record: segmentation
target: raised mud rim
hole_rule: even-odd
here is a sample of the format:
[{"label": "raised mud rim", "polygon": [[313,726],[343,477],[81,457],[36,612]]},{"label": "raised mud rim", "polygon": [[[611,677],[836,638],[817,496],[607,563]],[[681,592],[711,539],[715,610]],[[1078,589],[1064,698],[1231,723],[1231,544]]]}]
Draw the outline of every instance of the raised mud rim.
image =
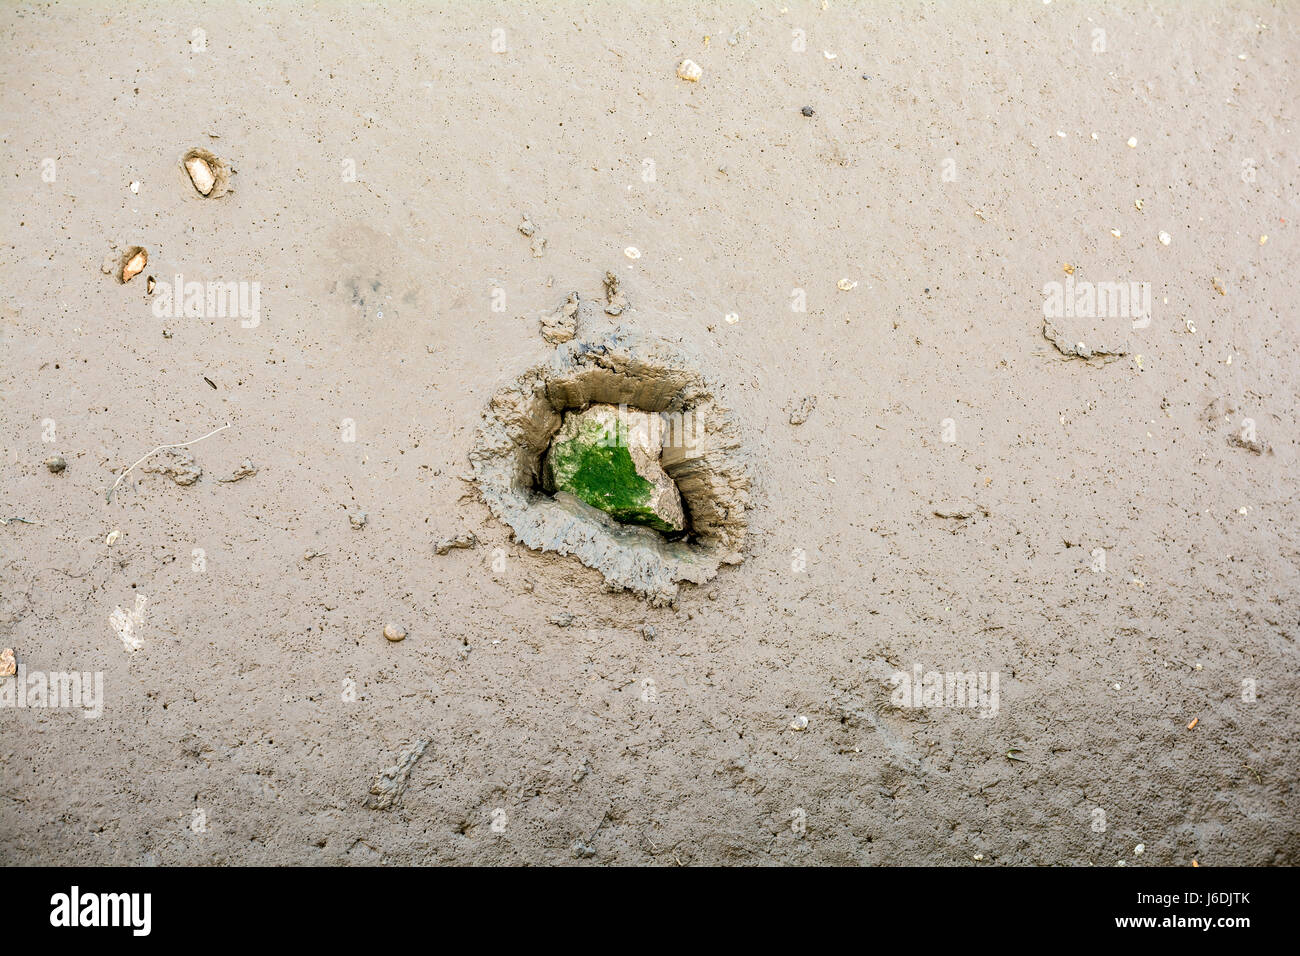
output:
[{"label": "raised mud rim", "polygon": [[[549,360],[524,372],[491,398],[470,456],[473,477],[489,510],[513,530],[516,540],[535,550],[574,556],[603,574],[609,590],[630,590],[657,604],[673,601],[683,580],[700,585],[714,578],[720,565],[742,561],[750,483],[737,425],[691,357],[667,343],[619,325],[590,340],[580,338],[557,347]],[[666,414],[689,425],[691,440],[666,446],[661,464],[678,486],[692,529],[689,538],[672,542],[653,530],[617,523],[602,512],[564,493],[549,497],[538,491],[542,459],[567,410],[582,409],[599,402]]]}]

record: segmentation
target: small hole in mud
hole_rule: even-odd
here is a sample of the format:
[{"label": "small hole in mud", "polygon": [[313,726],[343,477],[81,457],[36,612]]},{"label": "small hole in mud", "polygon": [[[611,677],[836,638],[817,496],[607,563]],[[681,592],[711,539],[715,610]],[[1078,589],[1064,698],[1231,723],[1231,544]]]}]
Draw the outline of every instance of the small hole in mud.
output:
[{"label": "small hole in mud", "polygon": [[[658,605],[674,600],[680,583],[702,584],[714,578],[720,566],[741,563],[751,482],[738,428],[710,381],[696,369],[697,358],[662,340],[621,326],[560,344],[545,361],[520,373],[490,398],[470,456],[474,479],[487,506],[514,532],[516,540],[533,550],[573,556],[602,573],[609,590],[630,590]],[[580,327],[595,306],[580,301]]]}]

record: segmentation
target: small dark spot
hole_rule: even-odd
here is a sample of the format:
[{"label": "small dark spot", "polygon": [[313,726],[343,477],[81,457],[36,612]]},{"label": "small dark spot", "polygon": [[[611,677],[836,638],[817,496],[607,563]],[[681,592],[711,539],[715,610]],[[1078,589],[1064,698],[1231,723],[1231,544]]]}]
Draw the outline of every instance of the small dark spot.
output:
[{"label": "small dark spot", "polygon": [[205,376],[204,375],[203,379],[206,383],[214,389],[218,386],[212,380]]},{"label": "small dark spot", "polygon": [[815,112],[811,106],[806,106],[801,109],[802,115],[806,117],[812,117]]}]

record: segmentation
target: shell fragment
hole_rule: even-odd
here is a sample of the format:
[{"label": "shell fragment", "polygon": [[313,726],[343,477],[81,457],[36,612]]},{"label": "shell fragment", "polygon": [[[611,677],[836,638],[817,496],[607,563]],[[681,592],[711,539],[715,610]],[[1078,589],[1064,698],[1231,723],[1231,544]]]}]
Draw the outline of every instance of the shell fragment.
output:
[{"label": "shell fragment", "polygon": [[211,193],[216,180],[212,169],[204,159],[198,156],[191,156],[183,163],[195,187],[202,195],[207,196]]},{"label": "shell fragment", "polygon": [[677,69],[677,76],[681,79],[690,82],[698,82],[702,76],[702,66],[689,59],[684,59],[679,65]]},{"label": "shell fragment", "polygon": [[131,247],[122,258],[121,281],[126,282],[143,271],[147,264],[148,258],[147,251],[142,247]]}]

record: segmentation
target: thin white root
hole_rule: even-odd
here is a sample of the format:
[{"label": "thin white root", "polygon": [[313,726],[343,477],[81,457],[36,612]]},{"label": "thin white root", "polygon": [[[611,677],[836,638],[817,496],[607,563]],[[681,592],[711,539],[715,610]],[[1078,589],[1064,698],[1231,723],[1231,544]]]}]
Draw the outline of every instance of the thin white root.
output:
[{"label": "thin white root", "polygon": [[154,454],[164,449],[187,447],[202,441],[230,427],[232,423],[228,423],[200,437],[187,442],[172,444],[166,444],[160,445],[148,452],[137,461],[122,472],[107,493],[106,497],[110,499],[120,483],[130,472]]}]

